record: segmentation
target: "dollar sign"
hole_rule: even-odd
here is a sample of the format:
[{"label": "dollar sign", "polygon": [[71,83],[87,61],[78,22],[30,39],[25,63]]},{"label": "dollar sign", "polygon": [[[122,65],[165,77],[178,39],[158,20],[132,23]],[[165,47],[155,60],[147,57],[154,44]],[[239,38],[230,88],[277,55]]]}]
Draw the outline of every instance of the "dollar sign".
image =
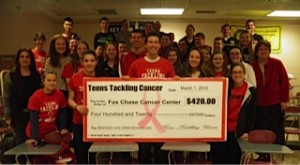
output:
[{"label": "dollar sign", "polygon": [[187,104],[189,105],[191,103],[191,99],[189,98],[187,98]]}]

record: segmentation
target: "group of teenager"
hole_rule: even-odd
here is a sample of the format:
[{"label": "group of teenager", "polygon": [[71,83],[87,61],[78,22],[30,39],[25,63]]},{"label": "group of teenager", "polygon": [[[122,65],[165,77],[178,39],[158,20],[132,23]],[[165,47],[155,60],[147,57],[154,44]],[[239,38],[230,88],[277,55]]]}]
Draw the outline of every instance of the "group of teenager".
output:
[{"label": "group of teenager", "polygon": [[[225,142],[211,142],[211,152],[210,157],[213,163],[222,164],[240,163],[241,151],[237,143],[237,138],[248,139],[248,131],[255,129],[267,129],[276,133],[276,143],[284,144],[284,111],[288,104],[289,98],[289,85],[287,73],[281,61],[270,56],[271,50],[271,45],[269,41],[263,40],[262,36],[254,33],[255,25],[254,20],[247,20],[246,25],[246,30],[240,32],[239,39],[232,37],[230,25],[226,24],[221,27],[222,37],[215,37],[213,48],[205,43],[205,34],[200,32],[195,34],[195,27],[191,24],[186,26],[186,35],[176,43],[174,39],[174,33],[165,33],[160,31],[161,24],[158,20],[155,24],[146,23],[143,30],[135,29],[130,32],[128,28],[129,24],[127,20],[122,21],[122,30],[114,34],[108,32],[109,20],[104,16],[100,21],[100,32],[95,35],[94,42],[94,50],[91,50],[88,44],[72,31],[73,19],[66,17],[63,24],[65,31],[61,34],[54,35],[51,39],[48,53],[42,49],[47,39],[43,33],[37,33],[34,38],[35,48],[20,48],[15,59],[15,67],[7,75],[4,82],[5,118],[8,124],[14,129],[18,144],[25,143],[36,144],[49,133],[56,133],[59,140],[63,140],[67,136],[72,134],[73,140],[74,152],[78,163],[82,164],[93,163],[88,161],[88,150],[92,143],[83,141],[83,116],[88,114],[88,108],[83,101],[83,77],[173,78],[179,81],[182,78],[225,77],[229,79],[227,117],[227,138]],[[161,150],[162,143],[152,143],[144,142],[139,144],[138,162],[144,164],[154,163],[167,164],[167,153]],[[261,155],[260,159],[267,159],[266,155]]]}]

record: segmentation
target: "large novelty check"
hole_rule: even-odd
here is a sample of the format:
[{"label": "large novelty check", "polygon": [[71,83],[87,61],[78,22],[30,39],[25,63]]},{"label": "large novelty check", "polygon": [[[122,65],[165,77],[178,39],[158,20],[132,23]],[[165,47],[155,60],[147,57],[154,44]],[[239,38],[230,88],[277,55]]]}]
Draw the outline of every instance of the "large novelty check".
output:
[{"label": "large novelty check", "polygon": [[169,141],[222,141],[226,140],[227,84],[227,79],[223,78],[189,79],[182,79],[178,80],[170,79],[157,80],[143,79],[132,79],[128,80],[112,79],[84,79],[84,90],[85,102],[89,110],[88,114],[84,119],[84,141],[135,141],[139,142],[146,141],[150,142]]}]

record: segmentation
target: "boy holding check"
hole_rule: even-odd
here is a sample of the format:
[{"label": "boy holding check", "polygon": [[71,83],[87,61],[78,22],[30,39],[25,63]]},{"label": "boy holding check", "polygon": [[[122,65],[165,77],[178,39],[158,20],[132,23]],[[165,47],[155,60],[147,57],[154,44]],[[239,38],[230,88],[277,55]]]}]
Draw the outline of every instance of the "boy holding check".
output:
[{"label": "boy holding check", "polygon": [[[146,46],[147,52],[145,58],[140,58],[133,63],[130,67],[128,72],[128,76],[132,78],[168,78],[176,76],[174,70],[172,63],[167,60],[159,56],[158,52],[161,46],[160,41],[160,35],[154,32],[150,32],[146,38]],[[167,153],[160,149],[164,143],[151,143],[145,142],[147,143],[139,143],[139,148],[138,159],[140,164],[153,164],[151,163],[160,164],[167,164],[168,162],[167,157]],[[154,149],[154,162],[151,161],[151,147],[155,148]]]}]

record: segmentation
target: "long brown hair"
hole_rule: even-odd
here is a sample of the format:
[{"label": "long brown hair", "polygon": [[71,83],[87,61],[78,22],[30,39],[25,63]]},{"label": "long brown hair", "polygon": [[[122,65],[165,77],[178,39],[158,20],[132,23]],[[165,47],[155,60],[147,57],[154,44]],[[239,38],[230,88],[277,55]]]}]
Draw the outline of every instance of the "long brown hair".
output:
[{"label": "long brown hair", "polygon": [[200,55],[201,61],[200,59],[200,64],[199,64],[197,69],[201,72],[200,73],[201,77],[208,77],[212,76],[211,72],[208,67],[204,64],[203,55],[201,54],[199,49],[195,47],[194,47],[189,50],[188,58],[184,65],[184,76],[188,76],[187,77],[191,76],[192,70],[192,68],[189,63],[189,57],[192,51],[198,51]]},{"label": "long brown hair", "polygon": [[173,65],[173,66],[175,70],[176,75],[181,76],[183,75],[183,66],[181,62],[180,55],[178,48],[172,46],[168,48],[167,51],[167,57],[168,57],[170,52],[174,51],[176,53],[177,59]]},{"label": "long brown hair", "polygon": [[113,69],[114,69],[118,70],[119,60],[119,56],[117,44],[114,42],[110,42],[105,46],[104,51],[104,60],[107,61],[108,60],[107,57],[106,51],[109,45],[113,45],[116,49],[116,56],[115,56]]},{"label": "long brown hair", "polygon": [[20,69],[21,67],[19,60],[22,52],[27,52],[29,54],[30,58],[30,62],[29,69],[31,73],[38,73],[37,68],[36,70],[36,65],[34,55],[32,51],[30,50],[32,49],[26,48],[20,48],[17,52],[17,57],[16,55],[15,61],[16,73],[19,75],[21,75]]},{"label": "long brown hair", "polygon": [[[241,31],[240,35],[240,39],[242,35],[245,34],[249,35],[250,36],[250,40],[251,40],[249,45],[247,45],[247,47],[249,55],[249,59],[250,63],[254,60],[254,53],[255,55],[254,49],[253,38],[252,34],[248,31],[246,30],[242,30],[244,31]],[[240,45],[242,48],[243,51],[243,46],[241,43]],[[242,54],[243,57],[244,52],[241,52]]]},{"label": "long brown hair", "polygon": [[229,70],[227,66],[227,56],[222,52],[217,52],[213,53],[211,57],[211,61],[209,62],[208,67],[209,67],[211,72],[212,72],[212,75],[215,75],[215,67],[213,63],[213,59],[215,55],[220,54],[222,55],[224,61],[222,65],[222,70],[224,74],[223,76],[228,77],[229,75]]},{"label": "long brown hair", "polygon": [[83,43],[87,48],[88,51],[89,49],[89,45],[87,44],[88,43],[82,40],[81,40],[77,42],[75,46],[75,52],[73,56],[72,55],[72,60],[71,65],[72,63],[72,69],[74,73],[78,72],[78,69],[80,65],[80,61],[77,50],[79,44]]},{"label": "long brown hair", "polygon": [[55,47],[55,43],[57,39],[62,38],[65,40],[66,44],[66,50],[63,54],[64,57],[67,57],[68,56],[70,51],[68,41],[65,37],[62,36],[64,35],[58,34],[56,35],[54,35],[51,40],[50,43],[49,53],[50,63],[53,67],[60,67],[60,65],[61,65],[59,61],[60,57],[60,55],[57,51]]}]

